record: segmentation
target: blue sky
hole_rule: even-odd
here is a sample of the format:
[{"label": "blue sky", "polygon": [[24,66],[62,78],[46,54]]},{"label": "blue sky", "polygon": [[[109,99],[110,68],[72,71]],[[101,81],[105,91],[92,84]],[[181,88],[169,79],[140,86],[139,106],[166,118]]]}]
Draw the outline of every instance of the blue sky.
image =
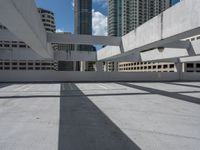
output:
[{"label": "blue sky", "polygon": [[[56,25],[57,31],[74,32],[74,22],[73,5],[73,0],[36,0],[37,6],[39,7],[53,11],[55,14]],[[93,34],[96,35],[107,35],[107,0],[93,0]],[[172,3],[177,3],[175,2],[180,0],[172,0]]]},{"label": "blue sky", "polygon": [[174,4],[180,1],[181,0],[172,0],[172,4]]},{"label": "blue sky", "polygon": [[[66,32],[74,32],[74,23],[73,4],[72,6],[73,0],[36,0],[37,6],[39,7],[53,11],[55,14],[56,24],[56,28],[60,30],[62,30]],[[93,10],[94,8],[93,15],[93,33],[97,35],[104,34],[106,34],[107,24],[107,3],[106,5],[107,0],[93,0]]]}]

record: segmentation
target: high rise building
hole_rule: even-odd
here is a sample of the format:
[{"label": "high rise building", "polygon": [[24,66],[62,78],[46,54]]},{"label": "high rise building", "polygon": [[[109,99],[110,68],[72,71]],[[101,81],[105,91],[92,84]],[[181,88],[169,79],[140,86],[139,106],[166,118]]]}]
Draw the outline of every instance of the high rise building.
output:
[{"label": "high rise building", "polygon": [[108,34],[111,36],[120,36],[124,35],[133,30],[137,27],[165,10],[170,7],[170,0],[109,0],[109,8],[108,13],[109,11],[108,22]]},{"label": "high rise building", "polygon": [[[9,60],[0,58],[0,70],[56,70],[58,69],[57,62],[52,60],[18,60],[12,59],[12,55],[11,55]],[[38,8],[38,11],[41,17],[42,22],[46,31],[47,32],[51,33],[55,32],[56,28],[55,27],[54,13],[48,10],[42,9],[43,8]],[[30,49],[30,47],[22,41],[15,40],[13,41],[1,40],[0,43],[0,48],[3,52],[4,50],[6,51],[8,50],[12,52],[12,53],[15,51],[21,51]],[[6,27],[0,24],[0,30],[8,30]]]},{"label": "high rise building", "polygon": [[92,0],[75,0],[74,14],[75,16],[75,34],[84,34],[91,35],[92,33]]},{"label": "high rise building", "polygon": [[[74,21],[75,19],[74,26],[74,32],[75,34],[79,34],[92,35],[92,0],[74,0],[75,7],[74,8]],[[76,70],[87,71],[93,71],[93,62],[77,62],[76,65]],[[80,51],[96,51],[96,49],[94,46],[90,45],[76,45],[75,48],[75,50]]]},{"label": "high rise building", "polygon": [[[92,0],[75,0],[74,14],[75,19],[74,26],[74,33],[77,34],[81,34],[92,35]],[[93,46],[89,45],[79,45],[75,47],[77,48],[75,49],[82,51],[94,51]]]},{"label": "high rise building", "polygon": [[55,21],[54,14],[54,13],[48,10],[42,9],[43,8],[38,8],[38,11],[41,17],[42,22],[46,31],[47,32],[52,33],[56,31]]},{"label": "high rise building", "polygon": [[109,13],[108,17],[109,15],[108,20],[108,27],[109,25],[108,31],[108,35],[115,36],[121,36],[121,32],[122,28],[121,29],[122,23],[122,0],[109,0],[108,3],[109,6],[108,15]]},{"label": "high rise building", "polygon": [[[111,36],[122,36],[137,28],[137,27],[141,25],[150,19],[156,16],[165,10],[170,7],[171,1],[172,0],[109,0],[108,19],[108,34]],[[118,65],[118,70],[127,72],[129,71],[134,72],[147,71],[169,71],[167,72],[175,71],[174,65],[173,64],[165,63],[161,64],[157,63],[149,63],[129,62],[119,62]],[[108,70],[111,71],[114,69],[113,66],[113,62],[109,62],[108,65]]]}]

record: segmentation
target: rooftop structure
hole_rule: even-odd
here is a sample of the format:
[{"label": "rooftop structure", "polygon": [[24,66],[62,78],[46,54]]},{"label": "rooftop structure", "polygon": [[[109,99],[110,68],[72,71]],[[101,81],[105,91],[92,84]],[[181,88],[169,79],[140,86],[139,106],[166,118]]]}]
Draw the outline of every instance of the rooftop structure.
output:
[{"label": "rooftop structure", "polygon": [[[0,71],[0,94],[0,149],[5,150],[86,150],[156,150],[172,150],[176,149],[187,150],[198,150],[200,141],[200,81],[200,62],[200,53],[199,49],[200,43],[200,0],[184,0],[125,35],[121,37],[101,36],[55,33],[46,32],[34,0],[0,0],[0,22],[5,26],[0,28],[0,41],[4,41],[0,50],[0,67],[5,68]],[[42,63],[53,62],[47,65],[52,67],[54,61],[68,62],[85,61],[95,61],[95,71],[63,71],[37,69],[33,70],[24,70],[28,68],[42,68]],[[132,66],[141,65],[136,67],[148,67],[147,61],[151,63],[157,62],[160,66],[156,72],[118,72],[117,63],[126,61],[138,61]],[[99,44],[106,46],[97,52],[91,51],[71,51],[53,50],[52,43],[88,45]],[[176,72],[160,72],[160,69],[166,69],[161,64],[166,61],[171,62],[176,66]],[[7,41],[24,41],[20,45],[27,45],[30,47],[12,49],[7,47]],[[113,69],[110,73],[107,63],[113,61]],[[28,61],[29,59],[41,61],[34,63]],[[21,69],[15,70],[18,65],[22,65]],[[63,67],[61,62],[58,67]],[[13,42],[9,45],[17,44]]]},{"label": "rooftop structure", "polygon": [[[0,17],[1,23],[9,30],[1,30],[0,39],[6,41],[13,41],[20,40],[30,47],[30,50],[23,51],[18,49],[14,50],[9,50],[2,48],[0,57],[2,61],[7,60],[13,61],[14,60],[26,60],[31,58],[31,60],[52,61],[71,61],[75,62],[80,61],[95,62],[95,72],[79,72],[74,70],[69,72],[49,71],[42,71],[28,72],[10,70],[10,72],[2,71],[0,81],[73,81],[140,81],[144,80],[155,81],[195,80],[199,80],[199,76],[198,72],[191,74],[183,72],[183,67],[182,63],[195,62],[199,63],[199,42],[200,26],[199,21],[191,21],[191,19],[194,15],[198,16],[196,20],[199,20],[200,12],[198,8],[200,4],[197,0],[183,1],[165,11],[161,14],[153,18],[129,33],[121,37],[99,36],[72,34],[50,33],[46,32],[39,13],[34,1],[21,0],[20,2],[15,0],[11,1],[4,1],[0,1]],[[146,73],[140,72],[136,74],[133,72],[128,73],[118,72],[117,66],[118,62],[131,62],[174,62],[177,72],[156,72]],[[52,43],[65,44],[92,45],[100,44],[105,46],[105,47],[96,52],[92,51],[54,51],[52,47]],[[103,66],[109,61],[114,62],[114,67],[113,72],[107,72],[108,69]],[[190,40],[185,40],[191,37],[193,38]],[[30,9],[25,9],[28,5]]]}]

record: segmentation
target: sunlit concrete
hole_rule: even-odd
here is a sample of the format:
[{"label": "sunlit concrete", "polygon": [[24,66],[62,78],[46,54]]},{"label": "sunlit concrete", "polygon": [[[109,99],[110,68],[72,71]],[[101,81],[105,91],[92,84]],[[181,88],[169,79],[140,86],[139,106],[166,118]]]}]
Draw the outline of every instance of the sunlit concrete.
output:
[{"label": "sunlit concrete", "polygon": [[[132,59],[138,59],[133,56],[140,52],[149,50],[161,47],[164,47],[173,43],[182,39],[194,36],[200,34],[200,13],[199,9],[200,5],[199,0],[184,0],[168,9],[159,15],[148,21],[134,30],[130,32],[122,37],[123,49],[124,54],[116,48],[111,50],[110,47],[105,47],[98,51],[97,54],[99,60],[105,60],[114,59],[126,56],[126,52],[128,55],[132,55]],[[170,50],[169,53],[163,53],[163,56],[170,58],[171,56]],[[175,57],[181,57],[182,53],[177,50]],[[113,51],[108,53],[107,51]],[[196,17],[194,20],[194,16]],[[195,44],[192,45],[195,46]]]},{"label": "sunlit concrete", "polygon": [[0,149],[5,150],[42,150],[46,149],[51,150],[100,150],[104,149],[115,150],[153,150],[157,149],[162,150],[176,149],[187,150],[199,150],[200,144],[200,82],[177,82],[155,83],[138,83],[122,82],[120,83],[71,83],[39,84],[0,84]]},{"label": "sunlit concrete", "polygon": [[45,58],[53,58],[53,52],[50,46],[47,42],[47,37],[46,32],[43,25],[34,0],[1,0],[0,3],[0,23],[7,27],[10,32],[16,37],[22,41],[23,41],[28,45],[36,52],[41,56]]}]

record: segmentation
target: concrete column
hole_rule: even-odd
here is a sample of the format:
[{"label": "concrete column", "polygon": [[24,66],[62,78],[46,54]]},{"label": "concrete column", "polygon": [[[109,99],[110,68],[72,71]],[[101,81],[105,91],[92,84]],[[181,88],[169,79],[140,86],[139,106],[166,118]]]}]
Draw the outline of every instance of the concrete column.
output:
[{"label": "concrete column", "polygon": [[76,64],[77,64],[75,60],[73,63],[73,71],[76,71]]},{"label": "concrete column", "polygon": [[103,72],[103,62],[99,61],[97,63],[96,61],[96,66],[97,72]]},{"label": "concrete column", "polygon": [[106,68],[106,72],[110,71],[109,70],[109,62],[107,60],[105,63]]},{"label": "concrete column", "polygon": [[114,64],[114,72],[118,72],[118,62],[115,61]]},{"label": "concrete column", "polygon": [[85,71],[86,67],[86,62],[82,61],[80,63],[80,71],[83,72]]},{"label": "concrete column", "polygon": [[175,64],[179,78],[180,81],[182,78],[183,68],[183,64],[180,62],[176,62]]}]

